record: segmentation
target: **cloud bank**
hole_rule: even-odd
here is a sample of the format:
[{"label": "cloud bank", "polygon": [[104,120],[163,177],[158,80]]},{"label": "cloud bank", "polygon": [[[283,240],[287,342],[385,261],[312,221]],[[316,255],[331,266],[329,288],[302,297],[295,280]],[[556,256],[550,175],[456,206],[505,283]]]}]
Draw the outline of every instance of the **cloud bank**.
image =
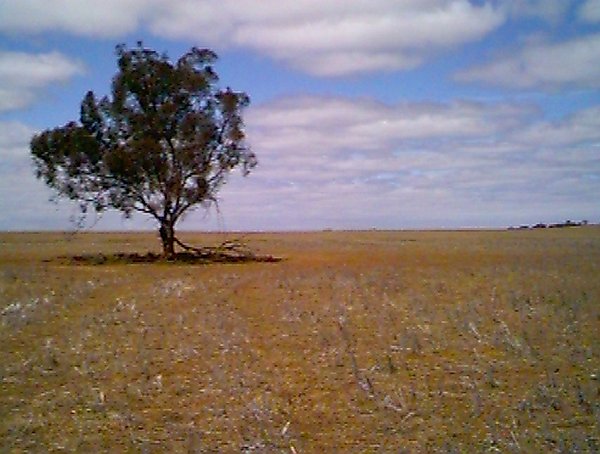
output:
[{"label": "cloud bank", "polygon": [[[436,55],[482,39],[498,29],[511,18],[536,17],[555,23],[565,19],[572,7],[579,21],[591,24],[600,22],[600,0],[590,0],[580,3],[569,0],[504,0],[475,2],[467,0],[334,0],[325,2],[318,0],[106,0],[102,2],[74,2],[70,0],[19,0],[0,0],[0,32],[19,35],[34,35],[57,30],[65,33],[94,38],[116,38],[145,29],[160,37],[189,40],[221,50],[246,49],[265,55],[311,75],[331,77],[387,71],[414,69]],[[556,87],[571,84],[598,87],[600,39],[597,33],[563,42],[530,42],[523,50],[460,73],[459,80],[482,82],[516,88],[529,88],[539,84],[545,87]]]},{"label": "cloud bank", "polygon": [[399,2],[392,0],[365,1],[361,0],[323,2],[315,0],[280,1],[275,8],[270,2],[259,3],[249,0],[227,0],[216,2],[206,2],[204,14],[192,14],[198,3],[191,1],[176,1],[165,15],[155,20],[150,27],[158,34],[176,38],[192,37],[206,40],[216,45],[223,43],[233,46],[251,48],[309,73],[322,76],[335,76],[352,73],[413,68],[421,63],[430,54],[476,40],[498,27],[504,18],[500,12],[489,5],[477,6],[465,0],[414,0]]},{"label": "cloud bank", "polygon": [[467,0],[337,0],[325,2],[318,0],[282,0],[276,1],[236,0],[118,0],[91,3],[87,2],[28,0],[18,1],[0,0],[0,32],[37,34],[51,29],[89,37],[114,37],[133,32],[140,27],[149,28],[155,35],[167,38],[193,40],[219,49],[242,48],[256,51],[308,73],[320,76],[337,76],[383,70],[402,70],[416,67],[432,55],[482,38],[503,23],[506,14],[488,2],[478,6]]},{"label": "cloud bank", "polygon": [[370,100],[355,100],[344,98],[302,97],[283,99],[254,109],[247,118],[251,141],[259,154],[259,168],[248,179],[234,178],[222,194],[223,208],[232,226],[250,220],[256,228],[286,228],[292,225],[302,228],[367,228],[374,226],[393,228],[444,226],[501,226],[511,222],[558,221],[571,217],[590,216],[597,212],[593,196],[600,190],[600,112],[596,106],[555,122],[547,122],[535,107],[521,104],[456,102],[450,103],[410,103],[386,105]]},{"label": "cloud bank", "polygon": [[[584,217],[592,219],[597,212],[597,195],[600,191],[600,105],[552,122],[547,121],[536,107],[528,104],[466,102],[385,104],[368,98],[297,96],[283,98],[248,110],[247,121],[248,140],[258,154],[259,165],[247,179],[235,174],[219,195],[226,228],[267,230],[337,228],[385,228],[491,226]],[[25,219],[29,228],[68,228],[67,217],[76,212],[63,205],[61,211],[47,201],[50,192],[34,179],[29,159],[28,142],[33,130],[22,123],[0,123],[0,147],[4,153],[0,173],[1,210],[18,214],[21,224]],[[188,216],[182,228],[222,228],[213,214],[207,219],[199,212]],[[124,227],[117,217],[109,215],[97,228]],[[132,226],[154,228],[148,220],[137,217]],[[5,217],[0,228],[11,228],[10,217]]]}]

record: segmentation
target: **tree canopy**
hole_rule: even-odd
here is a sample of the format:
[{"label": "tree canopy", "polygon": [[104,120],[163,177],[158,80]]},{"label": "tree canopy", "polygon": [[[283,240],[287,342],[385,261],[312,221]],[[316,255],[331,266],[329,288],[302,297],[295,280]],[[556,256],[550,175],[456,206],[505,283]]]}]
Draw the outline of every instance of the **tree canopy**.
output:
[{"label": "tree canopy", "polygon": [[233,168],[240,167],[245,175],[257,164],[255,155],[246,144],[242,110],[249,105],[249,97],[244,93],[218,87],[218,77],[212,66],[218,57],[210,50],[193,48],[173,64],[166,55],[144,47],[141,42],[131,50],[122,45],[117,46],[118,70],[112,81],[111,95],[99,99],[89,90],[81,102],[80,119],[35,135],[31,141],[31,151],[37,175],[59,195],[79,202],[83,215],[91,208],[100,213],[110,207],[129,215],[137,211],[154,217],[158,223],[164,255],[174,255],[175,225],[187,211],[201,205],[207,206],[216,201],[216,194]]}]

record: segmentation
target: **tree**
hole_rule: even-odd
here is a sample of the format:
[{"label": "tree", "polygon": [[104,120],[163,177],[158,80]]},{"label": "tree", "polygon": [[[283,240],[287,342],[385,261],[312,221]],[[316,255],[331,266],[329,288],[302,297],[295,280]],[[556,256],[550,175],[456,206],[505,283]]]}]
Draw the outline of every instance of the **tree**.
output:
[{"label": "tree", "polygon": [[218,56],[210,50],[193,48],[173,64],[167,56],[146,48],[139,42],[136,48],[128,49],[123,45],[117,46],[118,70],[112,81],[111,95],[98,100],[92,91],[87,92],[81,103],[80,120],[35,135],[31,141],[31,150],[37,177],[41,179],[59,195],[78,202],[83,216],[91,207],[99,213],[111,207],[129,216],[135,211],[150,215],[158,222],[164,256],[173,257],[175,253],[175,226],[185,213],[200,205],[207,207],[216,201],[216,195],[231,170],[240,166],[245,176],[256,163],[256,156],[246,145],[242,110],[249,105],[249,98],[245,93],[217,88],[218,78],[212,67]]}]

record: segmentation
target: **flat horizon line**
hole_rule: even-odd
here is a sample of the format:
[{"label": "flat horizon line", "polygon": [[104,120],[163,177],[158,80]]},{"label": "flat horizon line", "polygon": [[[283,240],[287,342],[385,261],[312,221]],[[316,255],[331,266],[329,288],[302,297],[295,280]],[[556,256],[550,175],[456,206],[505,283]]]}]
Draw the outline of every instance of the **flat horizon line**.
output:
[{"label": "flat horizon line", "polygon": [[[404,232],[455,232],[484,231],[498,231],[539,230],[533,228],[533,225],[527,227],[522,226],[488,227],[490,226],[475,227],[450,227],[402,228],[360,228],[354,229],[350,228],[296,229],[268,230],[195,230],[184,229],[176,231],[181,234],[289,234],[332,233],[364,233],[379,232],[383,233]],[[154,229],[111,230],[67,230],[51,229],[45,230],[41,229],[31,230],[21,229],[23,230],[0,230],[0,234],[70,234],[74,235],[79,234],[144,234],[155,233]],[[599,227],[600,224],[590,223],[586,225],[579,225],[569,226],[566,228],[583,227]]]}]

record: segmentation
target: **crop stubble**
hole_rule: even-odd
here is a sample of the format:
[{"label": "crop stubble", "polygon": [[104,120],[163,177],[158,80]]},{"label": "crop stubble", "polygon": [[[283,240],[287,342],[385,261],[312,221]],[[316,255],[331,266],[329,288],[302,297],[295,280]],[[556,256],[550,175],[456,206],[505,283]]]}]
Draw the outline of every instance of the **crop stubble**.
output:
[{"label": "crop stubble", "polygon": [[[86,451],[205,452],[430,452],[599,452],[599,375],[600,228],[590,227],[538,231],[488,232],[342,232],[247,234],[244,240],[257,251],[285,257],[280,263],[211,264],[67,264],[55,258],[65,255],[152,251],[159,243],[150,233],[89,233],[72,236],[60,233],[0,233],[0,452]],[[215,245],[223,235],[186,233],[186,242]]]}]

